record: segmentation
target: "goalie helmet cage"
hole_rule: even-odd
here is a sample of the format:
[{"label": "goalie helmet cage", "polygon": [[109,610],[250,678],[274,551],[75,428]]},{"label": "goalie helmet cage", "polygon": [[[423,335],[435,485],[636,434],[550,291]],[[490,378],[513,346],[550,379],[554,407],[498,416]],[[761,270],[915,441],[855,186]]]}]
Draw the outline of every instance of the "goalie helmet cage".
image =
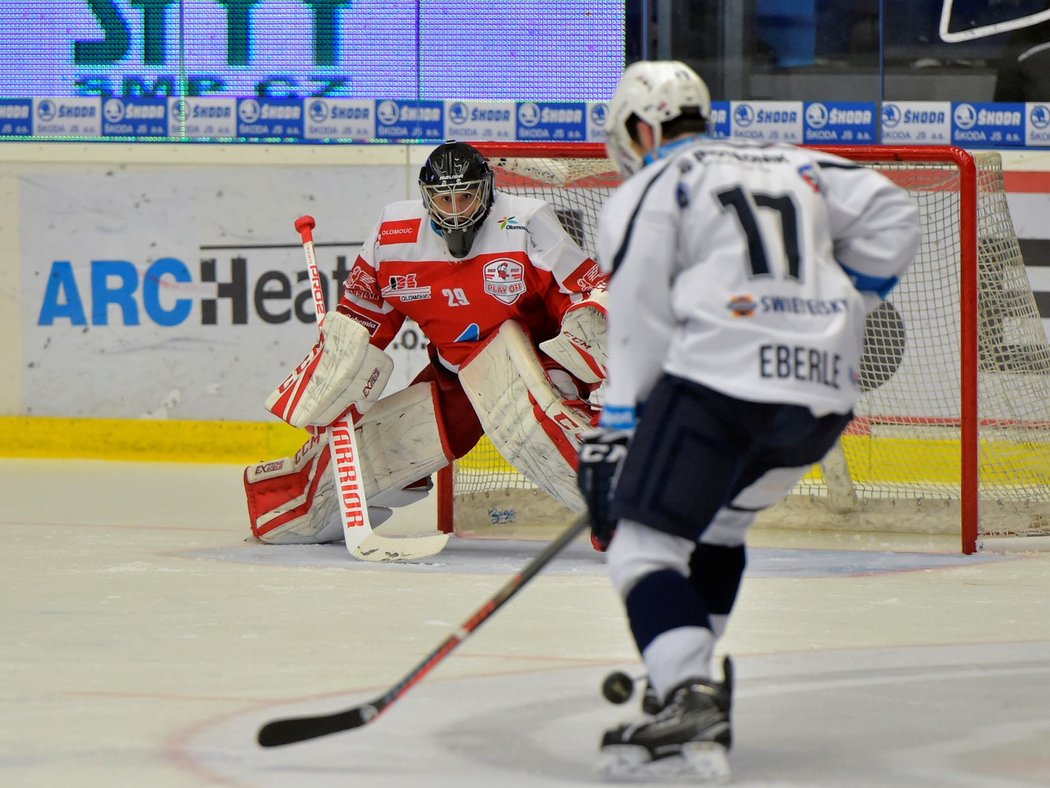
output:
[{"label": "goalie helmet cage", "polygon": [[[936,146],[836,146],[822,149],[881,171],[908,191],[919,204],[925,232],[916,262],[886,303],[868,317],[860,379],[864,390],[853,419],[833,451],[809,473],[784,502],[762,514],[759,521],[770,526],[926,533],[960,533],[962,553],[974,553],[991,537],[1050,536],[1050,352],[1007,207],[999,154]],[[553,533],[574,516],[521,477],[484,438],[473,452],[438,475],[438,528],[461,535],[512,538]],[[544,198],[551,202],[569,233],[593,256],[595,227],[601,204],[619,180],[600,143],[475,143],[494,167],[497,188]],[[1017,539],[995,543],[1031,546],[1047,540]]]}]

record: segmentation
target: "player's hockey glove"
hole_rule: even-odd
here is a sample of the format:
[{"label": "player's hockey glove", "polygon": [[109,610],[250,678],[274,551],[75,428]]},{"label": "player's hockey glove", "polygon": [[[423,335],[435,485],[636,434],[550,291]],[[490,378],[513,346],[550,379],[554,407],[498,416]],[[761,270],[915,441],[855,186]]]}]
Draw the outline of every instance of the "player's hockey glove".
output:
[{"label": "player's hockey glove", "polygon": [[582,433],[579,453],[578,484],[587,506],[591,525],[592,543],[600,550],[606,549],[611,541],[615,527],[615,521],[611,515],[610,508],[613,491],[626,455],[630,434],[624,431],[605,428],[600,428]]}]

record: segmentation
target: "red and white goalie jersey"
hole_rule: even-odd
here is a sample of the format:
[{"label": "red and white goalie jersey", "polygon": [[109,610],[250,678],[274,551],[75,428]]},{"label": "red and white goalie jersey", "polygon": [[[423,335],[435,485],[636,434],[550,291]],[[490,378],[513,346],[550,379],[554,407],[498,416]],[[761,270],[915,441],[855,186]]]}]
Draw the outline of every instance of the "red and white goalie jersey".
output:
[{"label": "red and white goalie jersey", "polygon": [[605,279],[594,260],[587,256],[564,230],[551,206],[544,201],[496,191],[494,201],[465,259],[454,259],[419,199],[388,204],[365,243],[345,283],[345,292],[337,308],[367,327],[373,345],[384,349],[395,337],[407,316],[416,322],[427,337],[441,364],[452,372],[508,319],[518,322],[535,345],[558,334],[565,310],[597,287],[604,289]]}]

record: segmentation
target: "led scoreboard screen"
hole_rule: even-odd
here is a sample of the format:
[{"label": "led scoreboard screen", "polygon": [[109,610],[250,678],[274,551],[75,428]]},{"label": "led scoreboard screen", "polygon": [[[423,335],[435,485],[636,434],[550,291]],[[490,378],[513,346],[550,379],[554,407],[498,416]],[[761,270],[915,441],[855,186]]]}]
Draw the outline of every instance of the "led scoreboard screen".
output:
[{"label": "led scoreboard screen", "polygon": [[476,0],[469,2],[426,0],[31,0],[5,0],[0,6],[0,98],[99,96],[182,96],[331,97],[409,99],[460,99],[607,100],[624,66],[624,0]]}]

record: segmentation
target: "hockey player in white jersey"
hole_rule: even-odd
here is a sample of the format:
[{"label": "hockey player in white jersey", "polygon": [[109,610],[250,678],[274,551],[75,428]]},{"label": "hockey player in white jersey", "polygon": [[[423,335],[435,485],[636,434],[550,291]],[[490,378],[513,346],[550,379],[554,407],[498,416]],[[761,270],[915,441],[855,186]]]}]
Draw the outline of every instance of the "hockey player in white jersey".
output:
[{"label": "hockey player in white jersey", "polygon": [[880,174],[838,157],[789,145],[761,145],[714,140],[706,136],[711,99],[702,78],[681,62],[638,62],[627,68],[610,103],[607,150],[627,179],[605,205],[599,221],[598,262],[609,275],[608,384],[599,428],[586,436],[580,452],[579,481],[596,532],[609,541],[608,566],[661,709],[654,716],[607,731],[601,743],[601,770],[615,777],[685,776],[698,780],[727,781],[729,774],[731,680],[716,681],[712,668],[714,648],[727,623],[745,567],[745,537],[757,512],[779,501],[832,446],[849,420],[857,398],[865,316],[887,296],[915,257],[921,233],[918,211],[906,193]]}]

